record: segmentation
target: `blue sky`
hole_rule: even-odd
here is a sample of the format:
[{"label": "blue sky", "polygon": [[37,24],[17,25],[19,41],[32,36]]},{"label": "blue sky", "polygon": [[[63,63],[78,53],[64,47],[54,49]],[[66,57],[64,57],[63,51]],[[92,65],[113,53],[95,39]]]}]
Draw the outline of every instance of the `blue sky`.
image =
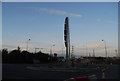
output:
[{"label": "blue sky", "polygon": [[97,56],[104,56],[105,54],[104,47],[104,43],[100,40],[104,39],[106,42],[108,52],[110,56],[115,56],[115,49],[117,49],[118,41],[118,3],[116,2],[65,2],[17,2],[19,3],[11,2],[3,2],[2,5],[2,13],[3,15],[2,22],[3,27],[2,31],[3,43],[3,48],[7,48],[10,50],[14,49],[18,46],[20,46],[22,50],[26,49],[27,41],[28,39],[32,39],[29,42],[29,51],[34,52],[35,47],[39,48],[43,48],[42,51],[48,53],[51,48],[51,47],[54,43],[55,45],[53,48],[53,52],[55,52],[59,54],[64,53],[65,53],[64,40],[63,38],[64,32],[63,33],[64,27],[64,20],[67,15],[69,18],[69,22],[71,39],[71,43],[74,47],[74,54],[77,55],[87,55],[88,53],[92,54],[92,50],[95,49],[96,55]]}]

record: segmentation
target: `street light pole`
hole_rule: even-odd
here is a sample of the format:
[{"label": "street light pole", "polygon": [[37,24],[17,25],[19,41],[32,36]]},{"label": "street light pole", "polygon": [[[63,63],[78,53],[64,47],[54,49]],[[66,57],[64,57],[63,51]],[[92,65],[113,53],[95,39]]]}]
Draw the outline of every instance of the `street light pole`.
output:
[{"label": "street light pole", "polygon": [[52,56],[52,47],[55,46],[54,44],[51,46],[50,53]]},{"label": "street light pole", "polygon": [[56,45],[53,44],[50,49],[50,60],[52,63],[52,47]]},{"label": "street light pole", "polygon": [[105,40],[101,40],[104,41],[105,46],[105,50],[106,58],[108,56],[107,53],[106,41]]},{"label": "street light pole", "polygon": [[32,39],[28,39],[27,41],[27,45],[26,49],[28,52],[28,42]]}]

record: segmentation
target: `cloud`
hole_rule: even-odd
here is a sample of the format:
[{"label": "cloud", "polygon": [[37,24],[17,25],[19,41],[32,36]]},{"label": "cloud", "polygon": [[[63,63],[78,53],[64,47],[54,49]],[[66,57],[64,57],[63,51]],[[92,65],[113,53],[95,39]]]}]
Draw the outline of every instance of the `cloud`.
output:
[{"label": "cloud", "polygon": [[64,11],[51,9],[45,8],[40,8],[34,7],[32,8],[38,11],[42,11],[45,12],[52,14],[67,15],[77,17],[81,17],[81,15],[79,14],[71,13]]}]

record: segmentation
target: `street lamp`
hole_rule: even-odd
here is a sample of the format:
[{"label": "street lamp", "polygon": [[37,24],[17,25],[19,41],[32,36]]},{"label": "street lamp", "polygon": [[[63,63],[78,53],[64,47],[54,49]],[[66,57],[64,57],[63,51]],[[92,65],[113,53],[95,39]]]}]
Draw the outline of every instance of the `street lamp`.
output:
[{"label": "street lamp", "polygon": [[107,52],[106,41],[105,40],[101,40],[104,42],[105,46],[105,52],[107,58]]},{"label": "street lamp", "polygon": [[54,44],[53,44],[50,49],[50,60],[52,63],[52,47],[56,45]]},{"label": "street lamp", "polygon": [[50,53],[52,56],[52,47],[56,45],[54,44],[51,46]]},{"label": "street lamp", "polygon": [[27,41],[27,45],[26,49],[28,52],[28,42],[32,39],[28,39]]}]

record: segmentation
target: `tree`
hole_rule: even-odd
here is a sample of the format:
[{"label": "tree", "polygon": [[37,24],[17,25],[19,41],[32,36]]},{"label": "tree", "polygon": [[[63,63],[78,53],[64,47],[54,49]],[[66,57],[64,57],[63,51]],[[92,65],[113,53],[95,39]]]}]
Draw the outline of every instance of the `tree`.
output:
[{"label": "tree", "polygon": [[20,51],[21,51],[21,49],[18,45],[17,50]]},{"label": "tree", "polygon": [[8,52],[6,48],[5,47],[2,51],[2,54],[8,54]]},{"label": "tree", "polygon": [[5,49],[2,49],[2,63],[8,63],[9,61],[8,53],[7,49],[3,48]]}]

